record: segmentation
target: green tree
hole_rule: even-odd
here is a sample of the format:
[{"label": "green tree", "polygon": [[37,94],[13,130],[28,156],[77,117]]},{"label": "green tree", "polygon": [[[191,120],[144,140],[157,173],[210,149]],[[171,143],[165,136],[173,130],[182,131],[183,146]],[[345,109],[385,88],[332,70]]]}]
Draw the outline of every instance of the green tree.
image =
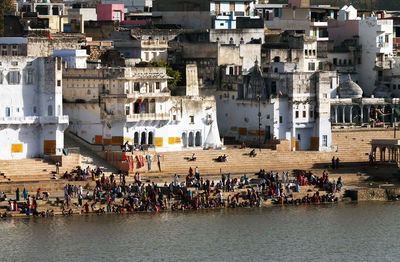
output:
[{"label": "green tree", "polygon": [[0,36],[4,37],[4,14],[8,12],[12,12],[15,11],[14,5],[12,1],[10,0],[0,0]]},{"label": "green tree", "polygon": [[167,75],[173,79],[168,79],[168,88],[172,91],[182,79],[181,73],[177,70],[173,69],[167,62],[163,61],[156,61],[158,62],[149,63],[148,67],[149,66],[158,67],[165,67]]}]

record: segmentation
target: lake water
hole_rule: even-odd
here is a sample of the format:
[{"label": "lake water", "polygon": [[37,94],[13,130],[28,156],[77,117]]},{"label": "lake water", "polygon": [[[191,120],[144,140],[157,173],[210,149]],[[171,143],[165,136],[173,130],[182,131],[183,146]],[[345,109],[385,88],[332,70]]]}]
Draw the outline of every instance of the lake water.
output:
[{"label": "lake water", "polygon": [[14,218],[0,221],[0,237],[1,241],[0,252],[0,261],[166,261],[400,261],[400,203],[387,203],[360,204],[348,203],[313,206],[277,207],[268,208],[212,210],[193,212],[170,212],[155,214],[114,215],[41,218]]}]

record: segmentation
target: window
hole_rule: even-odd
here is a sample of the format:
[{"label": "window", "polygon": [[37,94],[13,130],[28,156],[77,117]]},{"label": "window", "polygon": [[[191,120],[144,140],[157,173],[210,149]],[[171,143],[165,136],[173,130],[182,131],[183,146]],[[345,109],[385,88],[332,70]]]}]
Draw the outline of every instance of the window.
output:
[{"label": "window", "polygon": [[33,82],[33,72],[32,70],[28,70],[27,73],[26,83],[28,84],[32,84]]},{"label": "window", "polygon": [[349,66],[350,65],[352,65],[352,60],[350,58],[348,61]]},{"label": "window", "polygon": [[299,133],[297,137],[299,141],[300,139],[301,141],[301,135]]},{"label": "window", "polygon": [[160,88],[160,82],[156,82],[156,89],[159,90]]},{"label": "window", "polygon": [[48,116],[52,116],[53,114],[53,110],[52,105],[48,105]]},{"label": "window", "polygon": [[323,98],[328,98],[328,94],[326,93],[324,93],[323,96]]},{"label": "window", "polygon": [[19,71],[10,71],[8,74],[8,83],[11,84],[19,84],[20,80],[20,75]]},{"label": "window", "polygon": [[193,125],[194,121],[194,116],[190,116],[190,123],[192,123]]},{"label": "window", "polygon": [[61,85],[61,80],[57,80],[57,86],[60,87]]},{"label": "window", "polygon": [[17,56],[18,54],[17,50],[12,50],[12,56]]},{"label": "window", "polygon": [[309,117],[312,118],[313,118],[313,110],[310,110],[309,113]]},{"label": "window", "polygon": [[316,50],[313,50],[313,56],[316,56]]},{"label": "window", "polygon": [[306,48],[305,53],[305,55],[308,56],[308,50]]},{"label": "window", "polygon": [[318,67],[319,70],[323,70],[323,62],[319,62]]},{"label": "window", "polygon": [[130,115],[130,107],[128,104],[125,108],[125,115],[128,115],[126,116]]},{"label": "window", "polygon": [[295,117],[296,119],[299,118],[299,111],[295,111]]},{"label": "window", "polygon": [[343,62],[344,65],[347,65],[347,59],[344,59]]},{"label": "window", "polygon": [[308,70],[311,71],[315,71],[315,63],[309,63],[308,66]]},{"label": "window", "polygon": [[134,91],[135,91],[139,92],[140,90],[140,84],[137,82],[135,82],[134,85]]},{"label": "window", "polygon": [[176,121],[176,115],[173,115],[172,117],[173,121]]},{"label": "window", "polygon": [[268,119],[270,119],[270,115],[268,113],[266,117]]},{"label": "window", "polygon": [[328,145],[328,136],[327,135],[323,135],[322,138],[322,146],[327,147]]},{"label": "window", "polygon": [[306,118],[306,111],[304,111],[302,112],[303,118]]},{"label": "window", "polygon": [[5,110],[5,115],[6,117],[10,117],[11,113],[10,107],[6,107]]},{"label": "window", "polygon": [[33,113],[36,114],[37,112],[37,107],[35,105],[33,108]]},{"label": "window", "polygon": [[2,56],[7,56],[8,54],[7,50],[2,50]]},{"label": "window", "polygon": [[337,58],[334,58],[333,60],[333,64],[336,65],[337,65]]},{"label": "window", "polygon": [[229,75],[233,75],[233,67],[229,67]]},{"label": "window", "polygon": [[88,96],[89,95],[91,94],[91,90],[89,88],[87,91]]},{"label": "window", "polygon": [[12,64],[10,65],[14,66],[18,66],[18,62],[14,61],[10,63]]},{"label": "window", "polygon": [[283,122],[283,117],[281,116],[279,116],[279,123],[282,124]]}]

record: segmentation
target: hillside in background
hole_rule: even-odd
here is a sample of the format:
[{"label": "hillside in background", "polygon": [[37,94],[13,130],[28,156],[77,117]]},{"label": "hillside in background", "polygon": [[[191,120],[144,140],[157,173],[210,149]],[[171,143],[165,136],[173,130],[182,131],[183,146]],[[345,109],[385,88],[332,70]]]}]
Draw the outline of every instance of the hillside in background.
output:
[{"label": "hillside in background", "polygon": [[[346,0],[311,0],[311,4],[316,5],[323,5],[323,4],[335,6],[339,6],[339,7],[350,4],[351,3],[355,8],[360,9],[382,9],[396,11],[400,11],[400,0],[354,0],[350,1]],[[271,5],[272,4],[277,3],[283,4],[287,4],[288,0],[270,0]]]}]

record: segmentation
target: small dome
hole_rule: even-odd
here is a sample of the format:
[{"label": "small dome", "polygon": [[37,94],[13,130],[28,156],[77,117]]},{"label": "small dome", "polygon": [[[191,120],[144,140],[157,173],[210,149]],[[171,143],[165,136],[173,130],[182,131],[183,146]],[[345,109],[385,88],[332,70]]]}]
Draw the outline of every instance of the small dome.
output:
[{"label": "small dome", "polygon": [[342,83],[341,83],[337,89],[339,97],[342,98],[361,98],[363,94],[363,91],[360,86],[356,83],[352,81],[350,75],[348,75],[348,79]]}]

